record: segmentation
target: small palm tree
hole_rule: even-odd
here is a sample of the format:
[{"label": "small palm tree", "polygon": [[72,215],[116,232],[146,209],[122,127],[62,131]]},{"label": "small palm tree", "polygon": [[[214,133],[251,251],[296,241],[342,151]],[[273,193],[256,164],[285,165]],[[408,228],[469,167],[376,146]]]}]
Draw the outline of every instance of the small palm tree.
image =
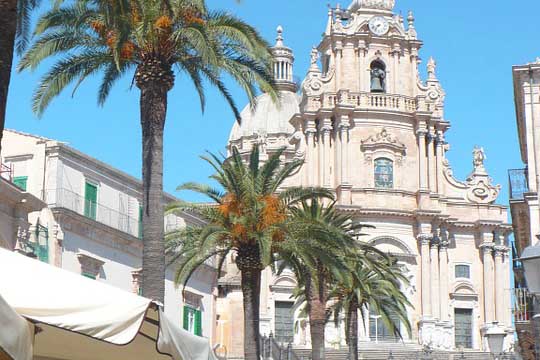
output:
[{"label": "small palm tree", "polygon": [[399,326],[395,321],[396,316],[410,335],[411,327],[407,314],[407,307],[412,306],[405,294],[401,291],[401,287],[408,284],[408,280],[402,275],[402,269],[393,258],[378,254],[373,256],[364,257],[363,256],[352,258],[349,263],[350,272],[346,281],[339,283],[332,289],[330,297],[335,301],[332,307],[336,324],[339,322],[339,313],[345,313],[347,341],[349,348],[349,359],[358,360],[358,331],[359,321],[358,312],[360,311],[361,317],[365,326],[364,310],[371,310],[379,314],[386,327],[397,336],[401,337],[401,332]]},{"label": "small palm tree", "polygon": [[323,205],[317,198],[302,202],[301,206],[293,208],[289,223],[288,240],[283,245],[279,254],[282,260],[280,271],[289,266],[295,274],[299,285],[295,293],[298,302],[305,302],[309,318],[312,350],[312,360],[325,360],[325,328],[327,321],[327,303],[329,294],[328,285],[338,281],[344,281],[348,271],[347,258],[353,254],[366,254],[379,251],[372,247],[357,241],[355,237],[363,235],[359,233],[365,225],[355,223],[351,217],[338,211],[332,203],[327,206]]},{"label": "small palm tree", "polygon": [[228,102],[236,117],[240,119],[239,111],[222,79],[226,72],[244,89],[253,105],[258,87],[275,97],[274,85],[271,69],[272,59],[269,47],[254,28],[237,18],[226,13],[208,11],[203,0],[103,0],[85,1],[81,0],[52,10],[42,16],[35,27],[37,38],[21,60],[19,70],[36,68],[43,60],[55,57],[57,61],[43,77],[33,96],[33,110],[40,116],[52,100],[69,85],[75,83],[75,88],[89,76],[102,74],[102,81],[98,93],[98,104],[103,104],[113,86],[121,77],[130,73],[134,76],[134,83],[140,91],[140,121],[142,129],[143,227],[143,253],[142,294],[147,297],[163,301],[165,273],[163,207],[163,135],[167,110],[168,95],[175,82],[175,70],[191,79],[199,95],[203,109],[205,102],[205,83],[217,88]]},{"label": "small palm tree", "polygon": [[205,195],[212,200],[213,205],[203,205],[179,203],[170,206],[167,212],[176,213],[187,210],[196,212],[207,224],[201,227],[188,227],[166,235],[166,248],[171,262],[177,265],[176,280],[177,284],[185,284],[196,269],[210,259],[219,258],[218,269],[222,267],[229,254],[234,253],[236,265],[241,274],[241,286],[243,295],[244,317],[244,354],[246,360],[260,360],[259,329],[260,281],[262,271],[273,262],[274,254],[278,253],[287,236],[287,219],[295,205],[305,199],[320,196],[331,197],[331,193],[322,189],[291,188],[278,192],[284,181],[288,178],[304,163],[300,160],[282,164],[280,158],[285,149],[277,150],[263,165],[259,161],[259,149],[255,146],[246,163],[236,148],[233,148],[231,157],[226,159],[215,156],[203,157],[217,172],[212,177],[224,190],[219,190],[209,186],[191,183],[183,185],[178,189],[189,189]]}]

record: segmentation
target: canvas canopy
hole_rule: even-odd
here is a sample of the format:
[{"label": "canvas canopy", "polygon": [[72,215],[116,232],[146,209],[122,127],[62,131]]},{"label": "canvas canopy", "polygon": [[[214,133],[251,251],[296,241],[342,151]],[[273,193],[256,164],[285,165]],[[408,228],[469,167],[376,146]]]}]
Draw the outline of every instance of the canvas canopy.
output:
[{"label": "canvas canopy", "polygon": [[32,352],[33,326],[27,322],[24,318],[17,314],[15,310],[11,308],[5,300],[0,295],[0,359],[9,359],[32,360]]},{"label": "canvas canopy", "polygon": [[39,358],[79,360],[129,360],[139,359],[152,360],[170,359],[179,360],[215,360],[214,355],[207,340],[193,335],[177,326],[163,313],[162,308],[150,300],[107,285],[0,248],[0,294],[16,312],[38,327],[34,340],[34,357]]}]

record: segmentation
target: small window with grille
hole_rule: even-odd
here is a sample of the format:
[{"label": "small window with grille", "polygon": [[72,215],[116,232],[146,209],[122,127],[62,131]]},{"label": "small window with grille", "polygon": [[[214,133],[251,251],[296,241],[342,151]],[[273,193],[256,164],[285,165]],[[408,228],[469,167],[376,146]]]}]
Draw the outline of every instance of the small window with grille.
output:
[{"label": "small window with grille", "polygon": [[461,264],[455,266],[455,278],[463,278],[470,279],[470,266],[468,265]]}]

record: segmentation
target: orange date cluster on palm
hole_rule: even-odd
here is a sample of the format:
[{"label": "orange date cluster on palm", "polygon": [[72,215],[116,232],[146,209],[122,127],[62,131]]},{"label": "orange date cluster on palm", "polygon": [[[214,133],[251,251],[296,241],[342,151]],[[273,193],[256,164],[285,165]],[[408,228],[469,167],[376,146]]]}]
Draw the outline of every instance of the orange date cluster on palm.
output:
[{"label": "orange date cluster on palm", "polygon": [[184,23],[189,24],[193,24],[204,25],[205,21],[202,16],[201,12],[194,8],[185,8],[181,10],[180,17]]},{"label": "orange date cluster on palm", "polygon": [[[97,20],[93,20],[90,25],[93,30],[100,36],[105,40],[105,42],[112,51],[116,45],[117,40],[117,36],[115,31],[111,30],[107,31],[106,26],[103,22]],[[128,60],[132,58],[134,54],[135,50],[135,45],[130,41],[126,41],[122,46],[120,53],[120,58],[123,60]]]},{"label": "orange date cluster on palm", "polygon": [[[274,195],[267,195],[260,198],[259,200],[263,205],[259,220],[256,224],[253,224],[253,231],[261,232],[280,224],[286,220],[286,212],[282,203],[278,197]],[[244,213],[244,208],[241,202],[232,194],[229,194],[224,197],[221,205],[219,206],[219,210],[225,218],[240,218]],[[245,242],[248,238],[249,232],[245,224],[236,222],[232,227],[231,234],[236,241]],[[273,241],[282,241],[284,238],[284,232],[276,228],[272,235]]]}]

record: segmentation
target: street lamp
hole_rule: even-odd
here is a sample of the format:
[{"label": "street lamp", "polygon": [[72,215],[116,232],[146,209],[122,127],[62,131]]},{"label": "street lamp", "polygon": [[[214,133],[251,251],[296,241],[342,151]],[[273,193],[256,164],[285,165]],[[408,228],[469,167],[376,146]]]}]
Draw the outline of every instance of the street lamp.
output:
[{"label": "street lamp", "polygon": [[486,330],[486,335],[488,343],[490,350],[490,352],[496,356],[500,356],[503,351],[504,339],[506,335],[506,331],[495,325]]},{"label": "street lamp", "polygon": [[520,260],[523,265],[526,280],[528,289],[532,294],[540,294],[540,245],[536,245],[527,247],[523,251]]},{"label": "street lamp", "polygon": [[[535,339],[536,359],[540,360],[540,344],[538,339],[540,336],[540,315],[535,307],[537,307],[538,295],[540,295],[540,243],[527,247],[522,252],[520,260],[523,266],[525,278],[529,292],[533,295],[533,305],[535,314],[532,319],[533,330],[535,334]],[[540,234],[536,236],[540,241]]]}]

